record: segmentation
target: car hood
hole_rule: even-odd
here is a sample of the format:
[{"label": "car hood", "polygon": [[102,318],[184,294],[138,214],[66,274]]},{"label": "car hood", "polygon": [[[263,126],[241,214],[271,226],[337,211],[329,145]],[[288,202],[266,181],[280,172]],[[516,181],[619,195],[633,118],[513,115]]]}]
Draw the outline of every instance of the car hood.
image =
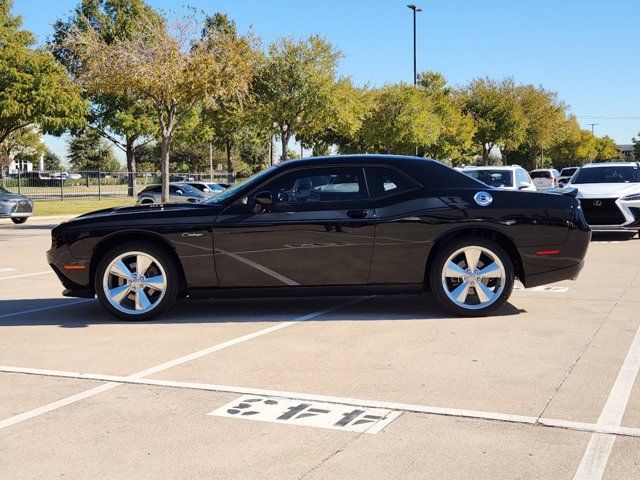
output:
[{"label": "car hood", "polygon": [[125,222],[128,226],[129,222],[138,224],[141,226],[149,224],[161,223],[165,220],[190,222],[191,217],[203,214],[203,209],[206,209],[206,215],[217,215],[223,207],[212,205],[188,203],[183,203],[179,204],[161,204],[140,205],[110,208],[87,213],[74,218],[59,225],[72,228],[81,227],[89,225],[94,226],[121,225]]},{"label": "car hood", "polygon": [[569,187],[577,188],[579,193],[578,198],[616,198],[636,193],[640,193],[640,183],[595,183],[593,184],[570,184]]},{"label": "car hood", "polygon": [[28,198],[24,196],[19,194],[7,193],[2,193],[4,194],[0,194],[0,201],[12,201],[27,200]]}]

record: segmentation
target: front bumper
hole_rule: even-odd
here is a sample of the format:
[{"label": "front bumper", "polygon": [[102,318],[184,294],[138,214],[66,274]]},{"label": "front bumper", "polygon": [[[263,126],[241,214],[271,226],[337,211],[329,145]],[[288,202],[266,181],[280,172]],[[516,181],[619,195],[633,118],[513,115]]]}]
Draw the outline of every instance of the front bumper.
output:
[{"label": "front bumper", "polygon": [[[66,245],[58,247],[53,246],[47,252],[47,261],[62,284],[64,288],[62,295],[69,297],[94,298],[94,293],[90,279],[90,259],[78,259],[72,256]],[[67,268],[72,266],[72,270]],[[81,269],[77,268],[85,267]]]},{"label": "front bumper", "polygon": [[0,202],[0,218],[20,218],[29,217],[34,214],[33,209],[33,205],[31,201],[25,200],[19,200],[21,201]]},{"label": "front bumper", "polygon": [[640,230],[640,200],[629,201],[616,197],[611,198],[595,197],[593,198],[580,198],[581,204],[586,218],[593,231],[635,231]]}]

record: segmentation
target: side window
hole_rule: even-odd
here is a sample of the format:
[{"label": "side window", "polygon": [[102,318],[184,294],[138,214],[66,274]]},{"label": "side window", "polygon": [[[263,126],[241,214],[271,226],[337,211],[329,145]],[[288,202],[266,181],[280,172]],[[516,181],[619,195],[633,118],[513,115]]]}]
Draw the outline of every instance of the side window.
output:
[{"label": "side window", "polygon": [[516,182],[515,186],[518,187],[519,187],[520,183],[525,182],[527,181],[525,175],[524,176],[524,171],[520,169],[516,169]]},{"label": "side window", "polygon": [[390,168],[380,167],[372,167],[367,168],[368,174],[369,187],[371,191],[372,198],[378,198],[415,189],[416,185],[405,176],[399,172]]},{"label": "side window", "polygon": [[368,195],[362,168],[352,167],[327,167],[297,171],[283,175],[257,190],[254,194],[266,191],[270,193],[273,199],[273,204],[305,204],[323,202],[336,202],[367,199]]}]

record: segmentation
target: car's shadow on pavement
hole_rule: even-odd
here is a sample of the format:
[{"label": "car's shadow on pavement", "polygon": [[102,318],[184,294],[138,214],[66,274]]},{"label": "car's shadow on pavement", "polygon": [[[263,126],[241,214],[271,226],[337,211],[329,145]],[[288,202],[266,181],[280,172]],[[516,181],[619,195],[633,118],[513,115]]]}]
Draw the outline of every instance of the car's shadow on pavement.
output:
[{"label": "car's shadow on pavement", "polygon": [[[193,300],[178,299],[170,310],[155,320],[140,322],[121,321],[107,314],[96,300],[37,299],[21,300],[0,300],[0,327],[17,326],[58,326],[64,328],[81,328],[101,324],[137,325],[142,324],[262,323],[271,322],[293,321],[312,312],[328,311],[312,321],[364,321],[413,320],[417,321],[449,319],[453,321],[465,319],[453,315],[441,307],[430,294],[405,296],[335,297],[253,299]],[[517,315],[526,311],[507,303],[491,315],[497,317]],[[339,307],[349,301],[358,299],[362,301]]]},{"label": "car's shadow on pavement", "polygon": [[636,232],[631,231],[629,232],[592,232],[592,242],[607,242],[628,241],[636,239],[639,239]]}]

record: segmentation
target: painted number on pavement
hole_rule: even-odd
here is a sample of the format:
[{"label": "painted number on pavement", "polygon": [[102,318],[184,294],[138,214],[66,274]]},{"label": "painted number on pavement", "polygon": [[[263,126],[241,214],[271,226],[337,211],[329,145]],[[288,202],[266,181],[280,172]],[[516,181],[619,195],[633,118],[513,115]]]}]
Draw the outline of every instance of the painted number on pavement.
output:
[{"label": "painted number on pavement", "polygon": [[356,432],[377,433],[398,417],[401,412],[385,409],[379,409],[338,404],[265,397],[249,396],[243,396],[209,413],[208,415],[231,418],[241,418],[267,422],[279,423]]}]

